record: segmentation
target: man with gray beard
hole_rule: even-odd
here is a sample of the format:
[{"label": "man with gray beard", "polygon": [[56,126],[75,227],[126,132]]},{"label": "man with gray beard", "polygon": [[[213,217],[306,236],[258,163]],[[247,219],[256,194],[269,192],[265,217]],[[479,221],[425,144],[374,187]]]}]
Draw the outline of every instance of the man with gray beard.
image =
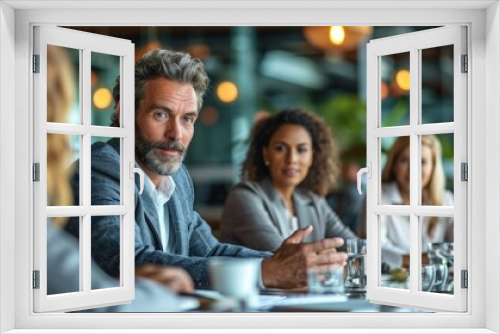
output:
[{"label": "man with gray beard", "polygon": [[[210,256],[249,257],[262,258],[261,271],[261,284],[266,287],[292,288],[305,286],[307,282],[307,267],[327,268],[345,265],[347,254],[335,251],[344,244],[341,238],[326,239],[310,244],[301,243],[302,239],[313,231],[311,227],[295,231],[275,252],[262,252],[239,246],[221,243],[212,235],[210,227],[193,209],[194,194],[192,181],[186,168],[182,163],[194,133],[194,125],[201,109],[203,97],[208,87],[209,80],[201,62],[185,53],[165,50],[155,50],[146,54],[137,61],[135,70],[136,164],[146,173],[144,194],[138,195],[138,178],[136,178],[135,235],[135,256],[136,266],[149,263],[164,264],[183,268],[190,274],[197,288],[209,288],[207,263]],[[112,139],[106,143],[97,143],[92,146],[92,204],[97,205],[109,205],[118,204],[120,200],[119,163],[119,140]],[[119,273],[119,255],[120,217],[99,217],[92,217],[92,256],[112,277]],[[113,93],[117,111],[112,118],[112,125],[119,126],[119,80],[117,80]],[[78,174],[73,180],[74,193],[78,195]],[[70,232],[77,234],[78,224],[70,224]]]}]

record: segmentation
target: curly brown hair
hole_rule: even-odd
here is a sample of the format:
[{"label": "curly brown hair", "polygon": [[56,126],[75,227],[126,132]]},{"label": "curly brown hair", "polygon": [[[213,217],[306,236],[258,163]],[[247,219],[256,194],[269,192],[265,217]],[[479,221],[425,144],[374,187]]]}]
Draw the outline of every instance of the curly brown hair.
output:
[{"label": "curly brown hair", "polygon": [[338,157],[339,151],[336,143],[332,136],[331,131],[322,118],[310,112],[296,108],[294,109],[285,109],[258,121],[252,130],[249,140],[249,149],[245,160],[242,166],[241,175],[242,180],[247,181],[259,181],[270,176],[268,168],[265,164],[263,156],[263,148],[268,146],[271,138],[280,127],[286,124],[302,126],[311,136],[313,148],[313,162],[306,178],[298,187],[310,191],[319,195],[324,196],[332,191],[337,185],[337,177],[339,172]]}]

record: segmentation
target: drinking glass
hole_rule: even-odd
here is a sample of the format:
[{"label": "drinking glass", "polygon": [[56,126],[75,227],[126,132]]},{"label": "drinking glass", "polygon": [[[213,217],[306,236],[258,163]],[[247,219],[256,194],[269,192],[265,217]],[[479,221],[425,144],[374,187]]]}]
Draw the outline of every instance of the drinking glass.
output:
[{"label": "drinking glass", "polygon": [[364,239],[346,239],[346,251],[348,256],[347,265],[347,275],[345,285],[350,291],[366,292],[366,251],[367,253],[366,240]]},{"label": "drinking glass", "polygon": [[453,266],[454,260],[454,243],[448,243],[444,242],[442,243],[428,243],[427,245],[428,257],[431,264],[435,264],[444,263],[448,265],[448,267]]},{"label": "drinking glass", "polygon": [[311,293],[345,293],[344,282],[344,272],[343,268],[334,268],[326,271],[319,268],[309,268],[307,274],[308,272],[308,291]]},{"label": "drinking glass", "polygon": [[433,264],[434,268],[435,266],[436,275],[434,288],[431,290],[434,292],[447,292],[448,280],[448,269],[447,265],[443,264]]},{"label": "drinking glass", "polygon": [[423,266],[422,267],[422,287],[421,285],[422,291],[432,291],[434,287],[436,280],[436,267],[433,265],[425,265]]},{"label": "drinking glass", "polygon": [[429,259],[430,264],[439,265],[446,265],[446,282],[442,285],[442,289],[438,292],[453,293],[454,277],[454,243],[445,242],[441,243],[427,243],[427,255]]}]

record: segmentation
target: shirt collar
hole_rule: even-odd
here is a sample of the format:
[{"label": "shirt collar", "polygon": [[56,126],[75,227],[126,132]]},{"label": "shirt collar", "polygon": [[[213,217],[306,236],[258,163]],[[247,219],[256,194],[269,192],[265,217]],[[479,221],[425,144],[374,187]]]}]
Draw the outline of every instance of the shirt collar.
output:
[{"label": "shirt collar", "polygon": [[144,173],[145,179],[145,189],[149,196],[156,199],[158,204],[165,204],[170,199],[173,194],[175,190],[176,186],[174,179],[169,175],[161,177],[160,182],[156,188],[152,181],[146,173]]}]

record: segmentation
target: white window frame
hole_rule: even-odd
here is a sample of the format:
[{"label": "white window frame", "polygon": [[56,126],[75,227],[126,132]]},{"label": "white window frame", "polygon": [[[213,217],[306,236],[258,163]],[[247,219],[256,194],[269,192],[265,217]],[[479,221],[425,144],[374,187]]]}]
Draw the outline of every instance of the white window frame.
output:
[{"label": "white window frame", "polygon": [[[191,328],[190,332],[204,332],[207,327],[216,332],[234,332],[236,328],[254,328],[253,332],[331,332],[338,331],[354,333],[414,333],[417,327],[421,333],[447,333],[452,332],[475,333],[496,333],[500,331],[500,310],[499,267],[500,241],[498,225],[500,218],[500,179],[498,169],[500,162],[499,107],[500,14],[497,1],[432,1],[393,1],[298,1],[176,2],[99,2],[4,1],[0,3],[0,157],[0,298],[0,332],[25,333],[42,332],[42,328],[62,329],[65,334],[72,328],[91,328],[87,332],[103,332],[107,329],[125,329],[129,332],[145,333],[145,329],[133,331],[139,323],[152,329],[161,329],[165,332],[175,332],[177,328]],[[33,24],[82,25],[308,25],[328,25],[332,22],[341,25],[403,25],[407,26],[459,24],[468,26],[470,46],[469,107],[468,131],[472,134],[469,143],[470,160],[469,175],[471,179],[468,235],[472,237],[468,249],[469,287],[468,291],[469,311],[465,313],[405,314],[328,313],[314,314],[270,314],[266,313],[248,314],[61,314],[39,315],[32,313],[31,264],[27,259],[32,245],[31,229],[32,213],[25,209],[32,206],[28,195],[31,191],[31,144],[32,123],[30,116],[31,109],[27,98],[29,83],[31,32]],[[138,6],[154,8],[154,10],[136,10]],[[486,249],[490,255],[486,267]],[[114,8],[107,11],[98,8]]]},{"label": "white window frame", "polygon": [[[467,237],[466,233],[467,195],[469,183],[460,179],[460,163],[467,163],[467,135],[466,126],[467,104],[467,73],[461,73],[461,55],[467,55],[466,27],[457,25],[432,29],[379,39],[371,40],[367,46],[367,162],[371,169],[371,176],[367,181],[367,213],[368,277],[367,298],[372,302],[379,304],[406,306],[424,310],[451,311],[465,311],[467,307],[467,290],[461,288],[460,272],[467,269],[466,256]],[[420,291],[421,277],[421,254],[425,252],[425,245],[422,245],[422,235],[421,216],[453,216],[454,226],[454,290],[454,294],[439,294]],[[421,148],[420,139],[422,135],[450,133],[454,134],[454,195],[454,205],[450,207],[425,206],[420,203],[421,193]],[[422,124],[421,119],[422,81],[421,50],[439,47],[453,45],[453,101],[454,116],[451,122]],[[408,215],[411,232],[410,249],[410,273],[417,273],[410,276],[409,289],[399,289],[383,287],[381,283],[381,215]],[[402,53],[409,53],[410,89],[410,97],[409,124],[389,127],[382,126],[380,83],[381,79],[382,57]],[[410,138],[410,178],[411,182],[410,205],[388,205],[381,203],[382,185],[381,138],[406,136]]]},{"label": "white window frame", "polygon": [[[77,31],[64,28],[43,25],[34,27],[34,54],[39,55],[39,72],[32,75],[34,88],[33,101],[34,142],[33,146],[34,162],[39,164],[39,181],[33,184],[34,217],[33,221],[34,239],[34,269],[39,271],[39,288],[34,290],[34,312],[69,311],[93,308],[107,305],[129,303],[134,299],[135,279],[134,275],[135,261],[134,242],[135,178],[132,170],[135,165],[134,61],[134,45],[128,40]],[[47,217],[80,217],[79,254],[80,290],[69,293],[47,295]],[[47,45],[54,45],[79,50],[79,102],[80,120],[78,124],[47,123]],[[80,179],[80,204],[75,206],[48,206],[47,194],[47,145],[47,133],[74,135],[80,136],[80,155],[79,159]],[[119,286],[105,289],[92,290],[91,253],[91,217],[98,216],[120,215],[120,277]],[[119,58],[121,123],[120,127],[93,126],[91,120],[91,62],[92,52],[114,56]],[[91,144],[92,136],[120,138],[120,205],[108,206],[91,205]]]}]

